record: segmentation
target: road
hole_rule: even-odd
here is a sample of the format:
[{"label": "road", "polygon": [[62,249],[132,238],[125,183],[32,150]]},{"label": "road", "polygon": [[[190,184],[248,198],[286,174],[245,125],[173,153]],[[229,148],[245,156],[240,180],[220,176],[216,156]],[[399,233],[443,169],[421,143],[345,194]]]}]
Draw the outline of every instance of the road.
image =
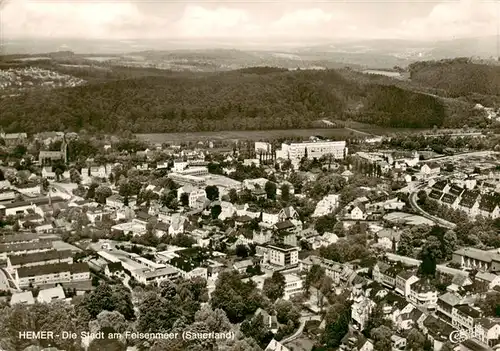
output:
[{"label": "road", "polygon": [[371,133],[369,133],[365,132],[351,128],[347,127],[344,127],[344,129],[349,130],[353,132],[358,133],[364,135],[375,137],[377,137],[379,136]]},{"label": "road", "polygon": [[[390,253],[386,253],[387,258],[392,261],[398,261],[411,266],[419,266],[421,262],[420,260],[414,259],[409,257],[403,256],[398,255]],[[445,273],[454,275],[459,274],[467,274],[468,276],[468,272],[458,269],[451,268],[444,265],[437,265],[435,270]]]},{"label": "road", "polygon": [[417,201],[417,195],[419,188],[416,188],[415,191],[410,194],[409,198],[410,204],[413,210],[419,213],[421,216],[426,218],[432,221],[438,225],[449,229],[454,229],[456,226],[456,224],[450,222],[440,218],[432,215],[423,210],[418,204]]}]

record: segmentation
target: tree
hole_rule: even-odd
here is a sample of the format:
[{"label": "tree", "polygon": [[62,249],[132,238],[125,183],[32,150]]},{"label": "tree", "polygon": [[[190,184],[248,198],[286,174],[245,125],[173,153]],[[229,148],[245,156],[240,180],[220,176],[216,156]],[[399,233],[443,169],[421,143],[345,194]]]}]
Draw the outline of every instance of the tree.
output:
[{"label": "tree", "polygon": [[26,146],[22,145],[16,145],[12,153],[13,156],[17,158],[21,158],[26,154],[27,150]]},{"label": "tree", "polygon": [[316,222],[314,228],[320,235],[324,234],[326,232],[330,232],[334,229],[333,228],[337,222],[336,217],[333,215],[325,215],[327,216],[322,216],[316,219]]},{"label": "tree", "polygon": [[500,293],[496,291],[491,291],[493,292],[489,293],[483,298],[478,301],[477,304],[483,312],[484,312],[485,316],[494,317],[500,317]]},{"label": "tree", "polygon": [[270,342],[272,338],[272,334],[264,323],[261,315],[258,315],[249,320],[244,321],[241,325],[240,330],[245,336],[253,338],[260,346],[264,348],[266,344]]},{"label": "tree", "polygon": [[351,308],[350,304],[344,304],[336,303],[330,307],[326,316],[326,325],[324,331],[322,335],[322,341],[327,347],[332,348],[337,348],[341,343],[342,338],[346,335],[349,329],[349,325],[351,318]]},{"label": "tree", "polygon": [[265,187],[264,189],[267,195],[267,198],[272,200],[276,199],[277,187],[275,183],[269,181],[265,183]]},{"label": "tree", "polygon": [[87,191],[86,198],[87,199],[94,199],[96,196],[96,189],[97,189],[99,185],[95,183],[92,183],[89,187]]},{"label": "tree", "polygon": [[252,281],[246,282],[241,281],[240,275],[236,272],[232,271],[233,272],[224,272],[220,273],[214,291],[211,296],[211,305],[213,309],[221,308],[226,314],[231,323],[239,323],[243,321],[247,315],[253,314],[258,308],[262,306],[263,301],[255,285]]},{"label": "tree", "polygon": [[419,351],[423,350],[425,341],[426,339],[424,335],[417,329],[413,328],[410,332],[407,338],[407,343],[406,350],[413,351]]},{"label": "tree", "polygon": [[189,194],[184,192],[183,192],[180,197],[180,202],[181,206],[188,207],[189,205]]},{"label": "tree", "polygon": [[311,268],[307,273],[305,281],[305,287],[306,291],[309,291],[310,287],[313,286],[317,286],[320,281],[321,283],[321,281],[325,275],[325,271],[324,270],[320,265],[314,264]]},{"label": "tree", "polygon": [[208,305],[204,305],[200,310],[196,312],[195,317],[195,321],[200,322],[202,321],[206,323],[210,331],[218,332],[222,332],[231,330],[232,326],[227,317],[225,312],[221,309],[217,309],[213,310]]},{"label": "tree", "polygon": [[74,168],[71,168],[70,171],[70,181],[73,183],[80,184],[81,182],[81,176],[79,172]]},{"label": "tree", "polygon": [[372,330],[371,334],[374,341],[374,346],[375,350],[380,351],[392,351],[392,345],[391,338],[392,334],[393,334],[391,329],[384,325],[383,325],[373,330]]},{"label": "tree", "polygon": [[265,278],[263,285],[263,291],[266,296],[272,301],[274,301],[284,296],[285,283],[285,279],[283,275],[278,272],[274,272],[270,278]]},{"label": "tree", "polygon": [[215,201],[219,199],[219,190],[217,186],[207,186],[205,189],[207,199],[211,201]]},{"label": "tree", "polygon": [[182,311],[180,307],[176,302],[175,299],[170,301],[160,296],[156,292],[152,291],[146,293],[143,300],[138,304],[139,312],[139,317],[137,325],[138,331],[148,333],[169,332],[177,319],[182,316]]},{"label": "tree", "polygon": [[220,205],[216,205],[211,207],[211,215],[212,219],[217,219],[221,213],[222,211],[222,209]]},{"label": "tree", "polygon": [[112,191],[109,187],[104,185],[99,185],[95,191],[95,196],[96,202],[104,204],[105,203],[107,198],[112,195]]},{"label": "tree", "polygon": [[281,187],[281,199],[286,202],[290,201],[291,194],[290,193],[290,186],[287,184],[283,184]]},{"label": "tree", "polygon": [[237,191],[233,188],[231,190],[230,188],[228,195],[231,203],[235,204],[238,203],[239,198],[238,195]]},{"label": "tree", "polygon": [[276,314],[278,322],[282,324],[287,324],[290,320],[295,325],[299,324],[301,315],[299,309],[295,307],[293,303],[289,301],[279,299],[276,303],[275,308]]},{"label": "tree", "polygon": [[452,254],[456,249],[458,240],[456,235],[454,231],[453,230],[449,230],[444,234],[443,239],[442,246],[442,251],[446,259],[451,258]]},{"label": "tree", "polygon": [[238,257],[244,258],[248,257],[249,253],[248,247],[247,246],[243,244],[240,244],[236,246],[235,253]]},{"label": "tree", "polygon": [[95,290],[85,296],[82,302],[82,307],[87,310],[90,316],[94,319],[103,311],[116,311],[123,315],[127,320],[131,320],[135,318],[131,295],[128,289],[121,285],[116,285],[100,284]]}]

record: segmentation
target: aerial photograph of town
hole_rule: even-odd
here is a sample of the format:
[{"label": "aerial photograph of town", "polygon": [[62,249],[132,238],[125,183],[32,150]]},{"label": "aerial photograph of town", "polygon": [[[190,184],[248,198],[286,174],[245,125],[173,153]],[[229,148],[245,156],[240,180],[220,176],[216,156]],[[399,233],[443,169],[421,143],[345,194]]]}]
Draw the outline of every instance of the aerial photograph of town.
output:
[{"label": "aerial photograph of town", "polygon": [[56,1],[8,0],[0,8],[0,351],[467,351],[500,350],[500,1],[465,0],[451,1],[204,1]]}]

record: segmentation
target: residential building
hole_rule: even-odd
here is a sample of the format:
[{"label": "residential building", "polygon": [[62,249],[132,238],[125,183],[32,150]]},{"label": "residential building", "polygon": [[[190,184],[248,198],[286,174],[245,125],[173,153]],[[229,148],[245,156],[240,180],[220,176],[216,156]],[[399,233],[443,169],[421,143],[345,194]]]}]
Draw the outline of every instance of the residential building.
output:
[{"label": "residential building", "polygon": [[274,245],[267,245],[268,251],[268,262],[271,264],[284,267],[289,266],[298,265],[298,256],[299,248],[295,246],[272,244]]},{"label": "residential building", "polygon": [[39,240],[41,241],[36,241],[24,243],[0,244],[0,259],[7,259],[7,257],[11,255],[26,254],[41,252],[48,251],[52,250],[53,248],[52,242],[47,240]]},{"label": "residential building", "polygon": [[25,291],[23,292],[17,292],[13,293],[10,301],[10,305],[12,306],[16,304],[20,304],[31,305],[35,304],[35,299],[34,299],[32,291]]},{"label": "residential building", "polygon": [[67,283],[90,280],[90,273],[88,265],[84,263],[66,264],[68,263],[60,263],[55,264],[27,267],[22,267],[16,270],[15,275],[15,279],[19,287],[24,288],[31,286],[54,285],[58,283]]},{"label": "residential building", "polygon": [[438,293],[436,288],[425,279],[420,280],[416,281],[410,285],[410,289],[409,300],[416,305],[420,307],[425,307],[431,309],[437,307]]},{"label": "residential building", "polygon": [[56,300],[64,300],[66,297],[63,289],[62,286],[58,285],[58,286],[52,288],[44,289],[40,290],[37,297],[37,301],[40,303],[49,303]]},{"label": "residential building", "polygon": [[500,319],[496,318],[480,318],[475,321],[474,330],[474,338],[478,340],[484,344],[490,346],[488,347],[493,347],[498,344],[500,337]]},{"label": "residential building", "polygon": [[131,272],[133,277],[138,281],[143,284],[147,285],[152,284],[158,284],[166,280],[170,280],[172,281],[177,279],[180,275],[178,270],[171,267],[165,267],[161,268],[154,268],[142,269],[136,270]]},{"label": "residential building", "polygon": [[395,291],[405,297],[409,297],[411,289],[410,288],[412,284],[419,280],[419,279],[413,271],[409,270],[403,270],[397,274],[396,277],[395,287]]},{"label": "residential building", "polygon": [[282,297],[286,300],[290,299],[291,298],[296,295],[303,293],[304,291],[302,278],[298,276],[295,274],[286,274],[284,275],[285,281],[284,296]]},{"label": "residential building", "polygon": [[264,351],[290,351],[292,350],[288,348],[284,346],[284,345],[277,341],[273,338]]},{"label": "residential building", "polygon": [[453,253],[452,257],[452,261],[456,263],[461,265],[461,267],[468,269],[476,269],[480,271],[495,272],[500,271],[500,254],[494,252],[488,251],[467,247],[458,250]]},{"label": "residential building", "polygon": [[303,157],[307,157],[308,159],[321,158],[322,156],[331,155],[333,159],[343,159],[347,156],[348,150],[345,141],[320,141],[318,142],[290,143],[290,144],[283,143],[281,146],[281,150],[277,151],[277,157],[282,158],[289,159],[293,161],[300,161]]},{"label": "residential building", "polygon": [[480,310],[473,307],[467,304],[460,304],[454,306],[452,310],[452,326],[457,329],[466,331],[469,335],[473,335],[475,323],[475,319],[482,317],[482,313]]},{"label": "residential building", "polygon": [[341,264],[330,260],[328,260],[322,257],[312,255],[300,261],[300,269],[301,271],[305,270],[309,271],[313,265],[318,265],[324,269],[326,276],[330,277],[335,285],[339,285],[341,276],[343,269]]},{"label": "residential building", "polygon": [[316,206],[314,213],[313,212],[312,217],[318,217],[325,216],[332,213],[338,208],[340,200],[340,195],[334,194],[333,194],[325,196],[322,200],[320,200]]},{"label": "residential building", "polygon": [[432,163],[427,163],[422,166],[420,170],[420,172],[424,178],[427,178],[434,177],[440,174],[440,168],[439,164],[430,162]]},{"label": "residential building", "polygon": [[52,249],[51,250],[39,252],[27,253],[28,254],[9,255],[7,258],[7,270],[12,271],[21,267],[28,267],[44,265],[49,264],[64,263],[71,264],[73,263],[73,252],[70,250],[63,250],[59,251]]}]

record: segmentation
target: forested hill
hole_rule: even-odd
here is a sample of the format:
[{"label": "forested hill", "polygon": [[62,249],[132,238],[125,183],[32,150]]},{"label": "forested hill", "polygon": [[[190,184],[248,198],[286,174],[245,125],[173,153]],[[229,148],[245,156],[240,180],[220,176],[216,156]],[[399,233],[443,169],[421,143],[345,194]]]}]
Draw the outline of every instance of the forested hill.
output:
[{"label": "forested hill", "polygon": [[473,63],[467,58],[459,58],[448,60],[417,62],[409,66],[412,81],[430,87],[441,90],[447,95],[451,97],[466,97],[473,101],[482,102],[487,105],[491,105],[500,102],[500,65],[489,65]]},{"label": "forested hill", "polygon": [[[0,100],[0,126],[9,132],[26,132],[31,133],[54,130],[103,132],[112,133],[122,131],[145,133],[234,130],[308,128],[317,119],[351,119],[391,127],[413,127],[417,128],[452,125],[449,108],[437,98],[391,86],[377,84],[375,79],[364,82],[334,70],[318,71],[291,71],[258,68],[220,73],[182,74],[141,77],[96,83],[78,87],[33,92]],[[465,119],[469,116],[458,116]]]}]

